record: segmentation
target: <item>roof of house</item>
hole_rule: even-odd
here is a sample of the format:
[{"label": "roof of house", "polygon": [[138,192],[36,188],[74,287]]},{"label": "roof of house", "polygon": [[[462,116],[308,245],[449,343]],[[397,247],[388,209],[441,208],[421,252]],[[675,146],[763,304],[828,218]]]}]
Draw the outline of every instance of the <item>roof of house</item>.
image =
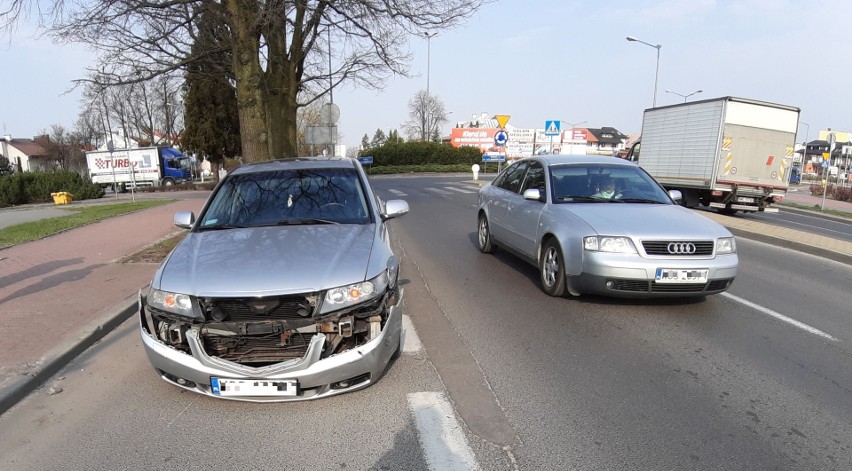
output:
[{"label": "roof of house", "polygon": [[628,137],[612,127],[603,127],[601,128],[586,128],[588,132],[592,133],[596,139],[597,142],[604,144],[621,144]]},{"label": "roof of house", "polygon": [[8,144],[29,157],[47,156],[48,152],[40,145],[30,139],[21,139],[13,138]]}]

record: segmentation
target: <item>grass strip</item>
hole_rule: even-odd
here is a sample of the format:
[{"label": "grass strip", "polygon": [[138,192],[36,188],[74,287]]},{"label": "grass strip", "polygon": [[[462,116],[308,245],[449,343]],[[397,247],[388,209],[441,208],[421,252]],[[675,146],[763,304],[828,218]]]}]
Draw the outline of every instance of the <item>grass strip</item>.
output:
[{"label": "grass strip", "polygon": [[150,200],[137,202],[125,202],[112,204],[82,205],[71,208],[60,208],[74,212],[68,215],[50,218],[18,224],[0,229],[0,249],[27,242],[41,239],[60,232],[89,224],[113,217],[118,216],[153,207],[174,202],[176,200]]}]

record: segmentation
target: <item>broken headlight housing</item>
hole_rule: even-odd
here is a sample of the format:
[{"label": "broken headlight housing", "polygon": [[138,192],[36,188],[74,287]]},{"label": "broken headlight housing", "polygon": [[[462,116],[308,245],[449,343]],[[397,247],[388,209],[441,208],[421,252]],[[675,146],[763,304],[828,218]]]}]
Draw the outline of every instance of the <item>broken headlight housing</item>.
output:
[{"label": "broken headlight housing", "polygon": [[370,280],[330,289],[326,291],[322,308],[320,313],[325,314],[368,301],[383,295],[387,289],[389,277],[387,271],[383,271],[381,274]]},{"label": "broken headlight housing", "polygon": [[147,297],[147,304],[153,308],[166,312],[188,317],[194,317],[191,299],[189,295],[164,291],[152,288]]}]

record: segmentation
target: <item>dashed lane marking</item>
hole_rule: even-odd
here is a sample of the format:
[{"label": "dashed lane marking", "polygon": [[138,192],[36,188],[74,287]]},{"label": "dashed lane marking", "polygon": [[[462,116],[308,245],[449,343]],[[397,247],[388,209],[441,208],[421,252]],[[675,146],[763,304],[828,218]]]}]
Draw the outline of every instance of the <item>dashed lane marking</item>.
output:
[{"label": "dashed lane marking", "polygon": [[393,189],[389,189],[388,191],[393,194],[397,196],[407,196],[407,193],[403,192],[399,190]]},{"label": "dashed lane marking", "polygon": [[444,187],[444,189],[458,192],[468,194],[477,193],[477,191],[465,189],[464,188],[452,187]]},{"label": "dashed lane marking", "polygon": [[413,324],[408,315],[403,315],[402,322],[402,353],[416,353],[422,350],[422,345]]},{"label": "dashed lane marking", "polygon": [[432,192],[442,195],[451,195],[452,193],[447,191],[436,188],[431,187],[427,187],[426,190]]}]

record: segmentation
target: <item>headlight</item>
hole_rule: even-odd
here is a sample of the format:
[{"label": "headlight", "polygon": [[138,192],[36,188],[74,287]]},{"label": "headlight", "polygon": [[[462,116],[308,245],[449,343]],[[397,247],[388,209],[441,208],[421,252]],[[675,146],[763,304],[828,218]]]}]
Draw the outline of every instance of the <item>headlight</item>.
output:
[{"label": "headlight", "polygon": [[630,239],[626,237],[600,236],[588,236],[583,238],[584,246],[584,250],[591,251],[596,251],[618,253],[638,253],[634,245]]},{"label": "headlight", "polygon": [[721,238],[717,239],[715,244],[716,254],[729,254],[737,252],[734,237],[729,237],[725,238]]},{"label": "headlight", "polygon": [[388,275],[386,270],[378,276],[370,280],[336,288],[330,289],[326,293],[323,305],[321,310],[321,314],[332,312],[347,307],[359,304],[382,295],[386,290],[388,286]]},{"label": "headlight", "polygon": [[152,307],[167,312],[189,317],[194,317],[191,299],[189,295],[182,294],[159,290],[152,288],[147,298],[147,303]]}]

